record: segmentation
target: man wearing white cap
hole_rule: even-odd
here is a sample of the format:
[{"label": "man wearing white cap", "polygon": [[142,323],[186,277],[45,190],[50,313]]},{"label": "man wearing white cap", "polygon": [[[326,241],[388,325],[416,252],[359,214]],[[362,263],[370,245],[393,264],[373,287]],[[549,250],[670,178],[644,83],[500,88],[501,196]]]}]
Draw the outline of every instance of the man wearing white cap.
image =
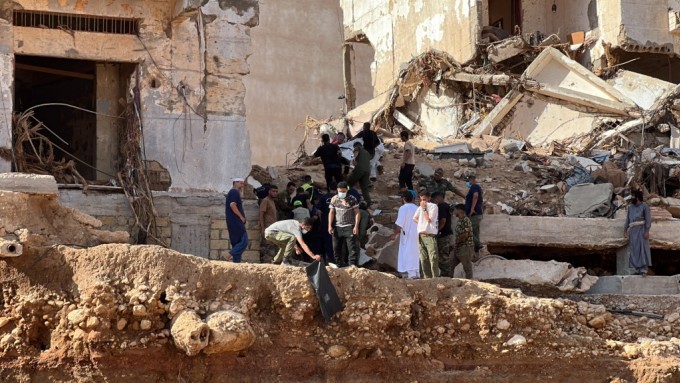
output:
[{"label": "man wearing white cap", "polygon": [[233,186],[226,196],[226,219],[227,227],[232,248],[225,260],[232,260],[236,263],[240,263],[242,255],[248,245],[248,238],[245,225],[246,220],[241,197],[241,192],[244,186],[244,178],[235,178],[233,182]]}]

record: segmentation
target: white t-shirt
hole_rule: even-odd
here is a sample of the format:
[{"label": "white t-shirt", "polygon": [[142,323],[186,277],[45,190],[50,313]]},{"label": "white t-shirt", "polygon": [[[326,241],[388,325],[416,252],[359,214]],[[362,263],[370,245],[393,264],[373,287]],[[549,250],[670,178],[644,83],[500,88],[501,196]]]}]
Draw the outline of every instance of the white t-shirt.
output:
[{"label": "white t-shirt", "polygon": [[419,234],[424,233],[434,235],[438,235],[438,206],[433,203],[427,203],[427,210],[430,220],[429,224],[424,217],[424,213],[423,209],[419,206],[414,216],[414,219],[417,223],[417,230]]},{"label": "white t-shirt", "polygon": [[294,220],[285,220],[276,222],[267,228],[265,230],[265,234],[272,232],[282,232],[290,234],[297,238],[301,238],[302,234],[299,221]]},{"label": "white t-shirt", "polygon": [[[406,141],[404,144],[404,159],[403,163],[413,165],[415,165],[415,148],[414,144],[410,141]],[[410,150],[411,151],[411,155],[410,159],[406,159],[406,150]]]}]

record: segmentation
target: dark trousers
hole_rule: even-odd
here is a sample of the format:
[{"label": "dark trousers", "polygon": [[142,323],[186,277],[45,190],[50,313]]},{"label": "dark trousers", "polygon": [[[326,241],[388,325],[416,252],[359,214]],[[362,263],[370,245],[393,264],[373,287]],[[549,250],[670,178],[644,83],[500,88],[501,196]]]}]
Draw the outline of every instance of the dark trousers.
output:
[{"label": "dark trousers", "polygon": [[413,177],[414,164],[407,164],[402,168],[400,169],[398,178],[399,182],[399,187],[403,189],[405,186],[409,190],[414,190],[412,181]]},{"label": "dark trousers", "polygon": [[370,207],[371,201],[369,193],[370,179],[370,170],[358,170],[355,167],[350,175],[347,182],[350,187],[354,187],[357,182],[359,183],[361,190],[362,197]]},{"label": "dark trousers", "polygon": [[359,249],[356,236],[353,235],[353,229],[352,225],[347,227],[336,227],[334,232],[333,241],[335,256],[338,266],[342,267],[346,267],[350,265],[358,265],[359,253]]},{"label": "dark trousers", "polygon": [[343,181],[341,168],[339,165],[336,167],[332,166],[326,167],[324,167],[325,179],[327,187],[331,187],[330,186],[333,182],[338,183],[342,181]]}]

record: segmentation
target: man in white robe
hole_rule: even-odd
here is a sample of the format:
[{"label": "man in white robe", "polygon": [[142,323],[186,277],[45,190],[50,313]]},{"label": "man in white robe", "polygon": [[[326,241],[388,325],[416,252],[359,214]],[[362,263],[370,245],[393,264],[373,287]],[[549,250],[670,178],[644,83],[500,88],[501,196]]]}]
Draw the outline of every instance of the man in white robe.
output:
[{"label": "man in white robe", "polygon": [[402,196],[403,205],[399,208],[393,240],[400,236],[398,259],[398,272],[407,273],[408,278],[420,278],[420,273],[419,247],[418,242],[419,237],[417,229],[417,223],[412,220],[418,208],[413,202],[414,200],[413,194],[407,191]]}]

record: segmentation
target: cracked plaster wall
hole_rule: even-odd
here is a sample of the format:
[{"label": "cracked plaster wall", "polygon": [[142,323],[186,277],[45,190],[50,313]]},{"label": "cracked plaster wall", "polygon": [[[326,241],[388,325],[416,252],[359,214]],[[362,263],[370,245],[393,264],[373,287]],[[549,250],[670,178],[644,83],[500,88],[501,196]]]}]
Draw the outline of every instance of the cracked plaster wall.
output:
[{"label": "cracked plaster wall", "polygon": [[[243,78],[249,71],[247,57],[251,54],[250,29],[258,24],[258,0],[98,0],[17,0],[0,5],[0,73],[0,89],[2,97],[0,104],[0,146],[9,147],[8,127],[12,109],[13,58],[15,54],[81,59],[102,62],[130,62],[139,64],[146,157],[150,160],[156,160],[169,170],[173,182],[172,191],[229,190],[233,178],[248,175],[251,165],[249,136],[246,128],[245,89]],[[20,9],[105,16],[138,18],[143,20],[139,37],[80,32],[69,33],[48,29],[12,27],[8,21],[12,6]],[[2,160],[0,171],[9,170],[9,164]],[[152,88],[153,79],[158,87]]]},{"label": "cracked plaster wall", "polygon": [[388,90],[393,84],[402,64],[409,61],[412,57],[431,49],[449,52],[458,62],[465,63],[474,57],[480,29],[481,0],[428,1],[424,0],[340,0],[344,16],[345,39],[350,39],[359,34],[365,34],[375,50],[375,61],[374,95],[378,95]]},{"label": "cracked plaster wall", "polygon": [[[247,124],[252,144],[252,161],[259,165],[283,165],[287,159],[291,162],[293,155],[303,138],[304,130],[295,128],[309,116],[319,118],[340,117],[345,101],[337,98],[344,94],[342,43],[342,13],[337,0],[276,0],[264,2],[260,5],[260,24],[251,31],[252,37],[253,53],[248,60],[252,73],[246,77],[246,105],[248,112]],[[358,102],[366,101],[373,91],[369,74],[356,79]],[[365,68],[365,72],[370,72],[370,60],[364,48],[359,46],[355,61],[358,67]],[[314,150],[318,141],[309,140],[307,150]]]},{"label": "cracked plaster wall", "polygon": [[628,51],[635,51],[670,54],[668,53],[680,54],[680,32],[671,33],[669,26],[669,11],[680,12],[680,0],[623,0],[609,1],[599,0],[598,5],[598,14],[602,31],[602,40],[611,43],[613,47],[621,47]]}]

